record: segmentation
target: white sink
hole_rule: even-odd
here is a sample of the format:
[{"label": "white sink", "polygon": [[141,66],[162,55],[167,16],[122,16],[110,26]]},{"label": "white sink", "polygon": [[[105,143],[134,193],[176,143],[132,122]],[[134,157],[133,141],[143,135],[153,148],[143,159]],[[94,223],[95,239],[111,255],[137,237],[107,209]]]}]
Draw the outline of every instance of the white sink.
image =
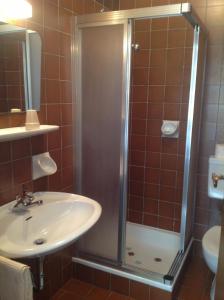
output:
[{"label": "white sink", "polygon": [[[65,193],[51,192],[34,193],[35,200],[43,200],[43,204],[31,206],[24,210],[20,210],[16,211],[12,209],[16,202],[14,201],[0,207],[0,255],[11,258],[16,258],[42,256],[58,250],[73,242],[91,228],[97,221],[101,214],[101,206],[94,200],[78,195]],[[39,246],[34,241],[43,242]]]}]

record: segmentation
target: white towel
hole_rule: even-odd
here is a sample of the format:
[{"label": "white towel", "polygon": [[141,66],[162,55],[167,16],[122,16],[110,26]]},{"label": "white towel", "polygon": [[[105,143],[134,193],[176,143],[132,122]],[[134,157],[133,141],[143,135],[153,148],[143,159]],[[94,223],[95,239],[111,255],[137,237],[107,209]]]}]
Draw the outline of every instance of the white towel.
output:
[{"label": "white towel", "polygon": [[0,300],[33,300],[33,288],[31,275],[29,267],[25,265],[9,259],[0,256]]}]

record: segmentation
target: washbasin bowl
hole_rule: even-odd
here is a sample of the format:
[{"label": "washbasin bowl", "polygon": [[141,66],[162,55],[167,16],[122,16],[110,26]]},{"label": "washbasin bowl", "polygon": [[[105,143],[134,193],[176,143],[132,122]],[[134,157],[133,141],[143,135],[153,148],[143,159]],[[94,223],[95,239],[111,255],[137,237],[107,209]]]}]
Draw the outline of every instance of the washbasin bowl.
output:
[{"label": "washbasin bowl", "polygon": [[56,251],[70,244],[76,240],[93,226],[97,221],[101,214],[101,206],[95,201],[86,197],[74,194],[54,192],[39,192],[34,194],[35,200],[43,200],[43,204],[31,206],[25,209],[13,209],[16,202],[14,201],[0,207],[0,255],[11,258],[19,258],[43,256]]},{"label": "washbasin bowl", "polygon": [[202,241],[202,249],[204,258],[207,264],[207,265],[213,273],[216,273],[217,271],[218,260],[219,254],[219,248],[221,233],[221,226],[214,226],[208,230],[204,235]]}]

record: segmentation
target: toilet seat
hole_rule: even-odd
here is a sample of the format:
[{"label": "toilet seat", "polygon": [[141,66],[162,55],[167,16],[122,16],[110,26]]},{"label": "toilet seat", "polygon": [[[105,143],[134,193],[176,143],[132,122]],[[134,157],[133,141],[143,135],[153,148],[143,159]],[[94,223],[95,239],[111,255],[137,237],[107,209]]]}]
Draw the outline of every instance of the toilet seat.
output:
[{"label": "toilet seat", "polygon": [[217,269],[218,257],[219,253],[219,249],[221,230],[221,226],[215,226],[211,228],[210,228],[205,234],[202,240],[202,244],[203,254],[206,262],[208,266],[213,273],[216,273]]}]

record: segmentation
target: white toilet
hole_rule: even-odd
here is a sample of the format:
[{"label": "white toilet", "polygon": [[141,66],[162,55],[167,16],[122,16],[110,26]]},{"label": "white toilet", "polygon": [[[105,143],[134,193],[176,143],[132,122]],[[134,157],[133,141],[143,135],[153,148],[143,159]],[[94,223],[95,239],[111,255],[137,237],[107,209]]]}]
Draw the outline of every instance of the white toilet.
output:
[{"label": "white toilet", "polygon": [[[221,230],[221,226],[215,226],[211,228],[205,233],[205,234],[202,240],[202,243],[203,255],[207,265],[212,272],[216,274],[217,270],[218,259],[219,253],[219,249]],[[215,278],[214,280],[211,289],[211,300],[214,300],[215,286]]]}]

